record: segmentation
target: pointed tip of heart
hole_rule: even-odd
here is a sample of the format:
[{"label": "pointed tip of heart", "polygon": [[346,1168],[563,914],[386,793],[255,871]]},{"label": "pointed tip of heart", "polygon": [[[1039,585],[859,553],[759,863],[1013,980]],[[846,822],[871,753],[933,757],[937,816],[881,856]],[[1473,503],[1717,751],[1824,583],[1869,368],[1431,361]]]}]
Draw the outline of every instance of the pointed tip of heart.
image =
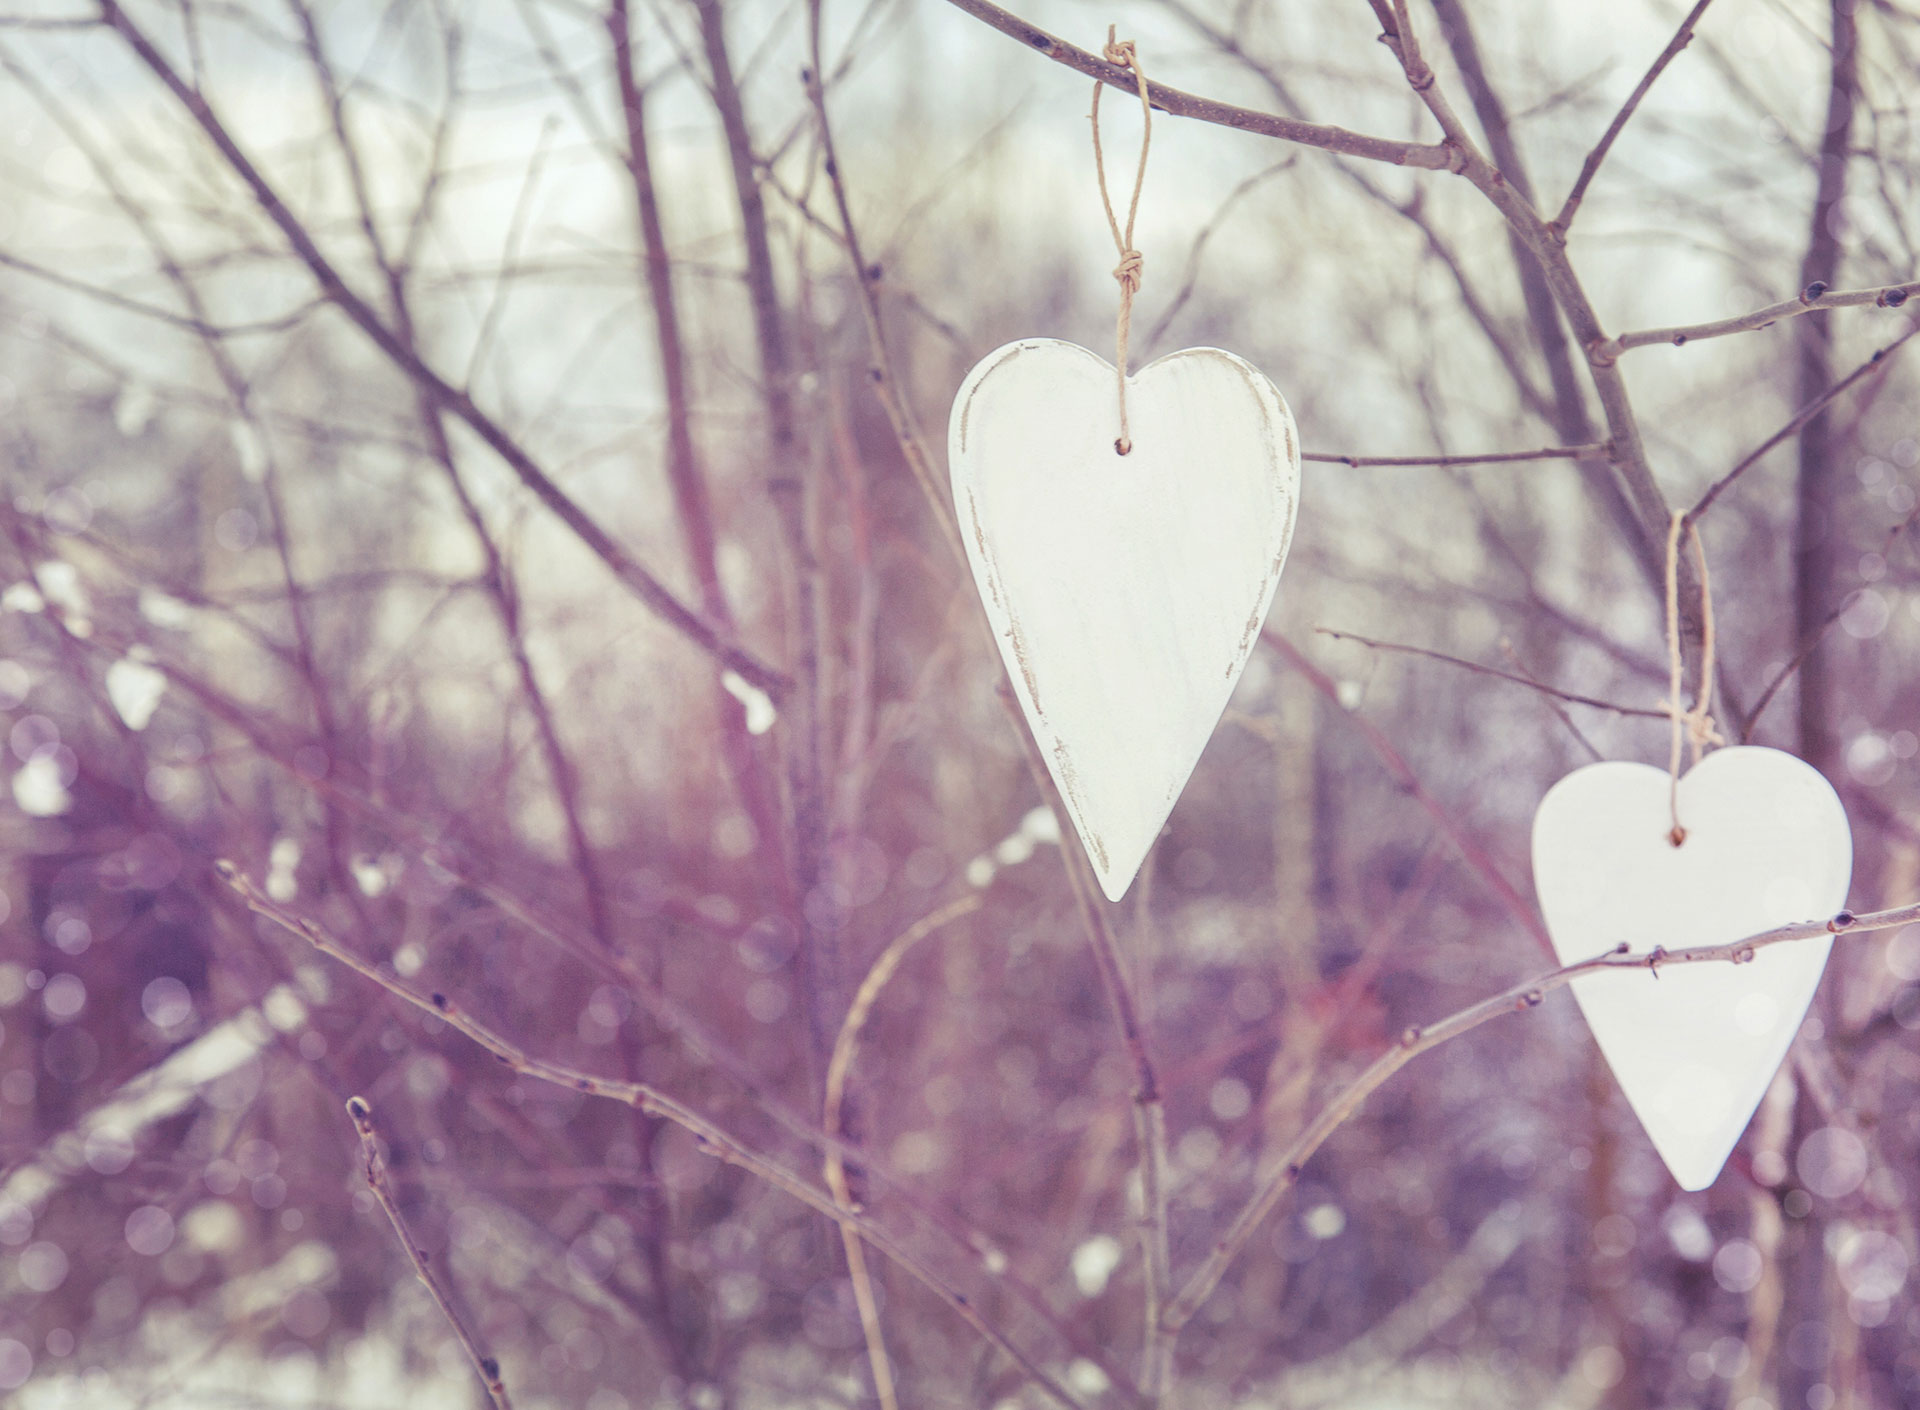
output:
[{"label": "pointed tip of heart", "polygon": [[1684,1171],[1669,1165],[1670,1172],[1682,1190],[1689,1193],[1698,1193],[1706,1190],[1715,1184],[1724,1165],[1724,1160],[1714,1164],[1710,1171],[1704,1171],[1703,1167],[1691,1166]]},{"label": "pointed tip of heart", "polygon": [[1751,1118],[1751,1107],[1737,1123],[1716,1124],[1696,1116],[1683,1127],[1677,1127],[1659,1114],[1644,1123],[1649,1136],[1676,1183],[1685,1192],[1697,1193],[1708,1189],[1717,1182]]},{"label": "pointed tip of heart", "polygon": [[1643,1127],[1674,1181],[1684,1192],[1697,1193],[1707,1190],[1717,1182],[1747,1122],[1743,1119],[1737,1128],[1722,1128],[1712,1132],[1699,1125],[1680,1130],[1667,1122],[1656,1119],[1650,1123],[1643,1122]]},{"label": "pointed tip of heart", "polygon": [[1081,836],[1101,890],[1108,901],[1117,904],[1125,897],[1144,865],[1165,821],[1163,813],[1149,829],[1118,829],[1120,835],[1095,833],[1083,827],[1079,817],[1075,815],[1075,825]]},{"label": "pointed tip of heart", "polygon": [[1138,855],[1120,859],[1118,865],[1109,849],[1099,839],[1082,830],[1081,834],[1088,859],[1094,870],[1101,891],[1109,902],[1119,903],[1126,894],[1137,875],[1145,855],[1144,848]]}]

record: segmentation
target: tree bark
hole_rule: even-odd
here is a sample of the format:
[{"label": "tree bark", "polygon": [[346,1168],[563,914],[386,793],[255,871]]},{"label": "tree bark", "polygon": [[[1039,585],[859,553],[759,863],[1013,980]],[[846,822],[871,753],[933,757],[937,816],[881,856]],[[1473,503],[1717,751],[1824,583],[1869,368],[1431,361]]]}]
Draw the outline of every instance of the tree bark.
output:
[{"label": "tree bark", "polygon": [[[1820,635],[1835,602],[1841,537],[1838,524],[1843,478],[1830,410],[1822,410],[1800,432],[1793,569],[1795,641],[1803,646]],[[1801,269],[1802,290],[1817,284],[1833,287],[1841,267],[1842,243],[1837,227],[1846,192],[1848,157],[1858,87],[1855,0],[1831,0],[1832,50],[1830,88],[1807,251]],[[1824,642],[1809,651],[1799,671],[1798,745],[1804,759],[1830,773],[1838,752],[1831,719],[1831,651]],[[1805,405],[1818,398],[1833,380],[1831,319],[1795,320],[1797,404]]]}]

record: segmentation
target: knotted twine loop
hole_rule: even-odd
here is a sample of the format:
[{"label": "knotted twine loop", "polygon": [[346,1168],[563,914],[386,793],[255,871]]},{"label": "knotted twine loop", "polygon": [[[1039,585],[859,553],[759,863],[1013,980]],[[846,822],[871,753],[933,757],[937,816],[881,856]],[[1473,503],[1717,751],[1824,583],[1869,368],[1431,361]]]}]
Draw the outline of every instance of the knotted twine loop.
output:
[{"label": "knotted twine loop", "polygon": [[1115,42],[1116,27],[1111,25],[1103,54],[1109,63],[1134,71],[1143,111],[1143,135],[1135,181],[1123,232],[1108,192],[1099,127],[1099,103],[1104,83],[1096,79],[1091,112],[1092,138],[1100,193],[1120,261],[1112,272],[1121,289],[1116,338],[1120,434],[1114,445],[1117,453],[1125,456],[1132,448],[1127,418],[1126,385],[1132,299],[1143,281],[1143,256],[1131,244],[1147,164],[1151,133],[1151,110],[1146,77],[1137,57],[1133,41]]},{"label": "knotted twine loop", "polygon": [[[1715,668],[1715,631],[1708,569],[1698,529],[1681,511],[1673,513],[1667,544],[1665,583],[1667,644],[1669,653],[1669,697],[1661,702],[1671,719],[1669,770],[1671,830],[1667,839],[1677,848],[1686,840],[1686,831],[1679,819],[1677,803],[1683,736],[1691,742],[1692,762],[1697,765],[1708,748],[1725,742],[1718,732],[1710,712]],[[1699,685],[1694,706],[1689,710],[1681,707],[1683,659],[1679,627],[1678,590],[1679,543],[1683,530],[1688,532],[1699,576],[1702,618],[1702,652]]]}]

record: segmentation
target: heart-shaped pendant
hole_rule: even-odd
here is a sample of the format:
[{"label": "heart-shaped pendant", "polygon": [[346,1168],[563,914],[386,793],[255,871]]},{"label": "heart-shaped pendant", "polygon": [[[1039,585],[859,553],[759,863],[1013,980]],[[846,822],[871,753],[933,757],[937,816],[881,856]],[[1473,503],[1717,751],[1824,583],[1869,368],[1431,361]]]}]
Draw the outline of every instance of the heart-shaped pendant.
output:
[{"label": "heart-shaped pendant", "polygon": [[1279,393],[1260,372],[1233,354],[1210,348],[1180,350],[1143,368],[1126,382],[1132,449],[1117,452],[1116,369],[1097,355],[1066,341],[1036,339],[1003,346],[974,367],[956,397],[948,430],[952,483],[966,550],[1012,684],[1108,899],[1122,897],[1164,823],[1223,711],[1266,617],[1288,549],[1298,504],[1300,455],[1294,420]]},{"label": "heart-shaped pendant", "polygon": [[[1791,754],[1745,745],[1713,752],[1679,781],[1677,810],[1685,841],[1673,845],[1668,773],[1637,762],[1605,762],[1581,768],[1558,782],[1541,803],[1532,829],[1535,885],[1549,932],[1563,964],[1588,959],[1626,942],[1634,953],[1726,943],[1788,923],[1830,918],[1844,906],[1850,882],[1853,846],[1841,801],[1821,774]],[[1762,947],[1748,963],[1680,965],[1645,972],[1618,970],[1582,976],[1571,985],[1592,1033],[1630,1104],[1680,1186],[1704,1190],[1718,1175],[1789,1048],[1825,967],[1830,936]]]}]

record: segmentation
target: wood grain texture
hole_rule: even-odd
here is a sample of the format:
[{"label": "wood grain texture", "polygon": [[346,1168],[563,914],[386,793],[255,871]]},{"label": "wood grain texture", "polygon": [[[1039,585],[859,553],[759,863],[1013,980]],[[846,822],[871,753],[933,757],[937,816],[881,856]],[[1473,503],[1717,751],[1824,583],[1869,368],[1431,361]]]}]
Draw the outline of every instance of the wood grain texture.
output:
[{"label": "wood grain texture", "polygon": [[1289,546],[1299,500],[1299,441],[1292,415],[1273,384],[1247,362],[1215,348],[1186,349],[1151,364],[1127,379],[1133,450],[1118,455],[1116,370],[1104,359],[1072,343],[1027,339],[996,350],[973,369],[956,396],[948,433],[954,495],[967,553],[1010,678],[1108,900],[1123,896],[1164,823],[1227,703],[1270,607]]}]

